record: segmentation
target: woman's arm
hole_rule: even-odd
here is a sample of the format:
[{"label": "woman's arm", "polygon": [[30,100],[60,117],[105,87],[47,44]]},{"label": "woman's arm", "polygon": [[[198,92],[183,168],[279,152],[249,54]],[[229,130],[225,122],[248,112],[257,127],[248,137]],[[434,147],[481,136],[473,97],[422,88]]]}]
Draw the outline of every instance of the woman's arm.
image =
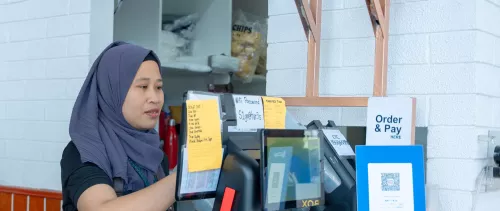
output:
[{"label": "woman's arm", "polygon": [[84,191],[78,200],[77,204],[78,210],[83,211],[119,210],[124,211],[135,211],[139,210],[148,211],[163,211],[168,209],[175,201],[176,178],[176,174],[174,173],[150,186],[139,191],[120,197],[117,196],[114,190],[111,186],[104,184],[95,185]]}]

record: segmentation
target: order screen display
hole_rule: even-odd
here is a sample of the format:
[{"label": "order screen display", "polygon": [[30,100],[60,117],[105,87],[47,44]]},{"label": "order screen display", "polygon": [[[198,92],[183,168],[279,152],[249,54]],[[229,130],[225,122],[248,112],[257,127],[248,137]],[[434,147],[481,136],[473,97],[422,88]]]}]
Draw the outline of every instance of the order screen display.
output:
[{"label": "order screen display", "polygon": [[266,166],[267,182],[266,189],[267,196],[266,198],[267,204],[281,203],[289,201],[298,201],[308,199],[313,199],[320,198],[322,189],[321,170],[322,170],[321,161],[320,139],[316,137],[267,137],[266,150],[267,156]]}]

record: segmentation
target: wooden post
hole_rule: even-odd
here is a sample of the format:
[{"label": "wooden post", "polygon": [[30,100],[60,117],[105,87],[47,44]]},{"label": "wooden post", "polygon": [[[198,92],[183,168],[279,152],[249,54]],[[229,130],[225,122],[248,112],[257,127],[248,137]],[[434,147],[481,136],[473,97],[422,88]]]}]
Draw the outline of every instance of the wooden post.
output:
[{"label": "wooden post", "polygon": [[375,35],[375,54],[374,79],[373,96],[386,96],[387,86],[387,72],[388,50],[389,26],[389,14],[390,0],[366,0]]},{"label": "wooden post", "polygon": [[[366,107],[368,103],[368,97],[320,97],[319,94],[320,44],[321,38],[321,15],[322,7],[321,0],[305,0],[295,0],[297,7],[308,41],[308,59],[306,79],[306,97],[286,97],[282,98],[286,101],[287,106],[314,106],[337,107]],[[390,0],[365,0],[368,9],[375,37],[375,56],[374,77],[373,96],[386,96],[387,86],[387,71],[389,22]]]},{"label": "wooden post", "polygon": [[322,0],[311,0],[309,5],[309,0],[295,0],[296,5],[301,18],[302,23],[305,31],[306,36],[308,40],[308,51],[306,81],[306,97],[315,97],[319,96],[319,70],[320,62],[319,64],[320,56],[321,25],[322,5]]}]

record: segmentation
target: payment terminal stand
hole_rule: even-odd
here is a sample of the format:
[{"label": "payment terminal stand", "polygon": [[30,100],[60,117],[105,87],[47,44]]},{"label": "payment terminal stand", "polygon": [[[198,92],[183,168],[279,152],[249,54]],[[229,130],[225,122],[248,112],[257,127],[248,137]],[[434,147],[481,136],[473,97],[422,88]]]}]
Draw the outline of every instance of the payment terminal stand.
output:
[{"label": "payment terminal stand", "polygon": [[[350,163],[354,163],[354,157],[340,157],[334,148],[328,143],[324,143],[324,155],[327,161],[324,166],[325,203],[325,207],[315,207],[310,210],[319,211],[319,210],[328,211],[357,211],[356,186],[356,178],[354,165]],[[318,119],[310,122],[307,126],[308,129],[338,129],[334,122],[334,121],[329,120],[327,125],[325,127]],[[325,142],[329,141],[325,138]]]}]

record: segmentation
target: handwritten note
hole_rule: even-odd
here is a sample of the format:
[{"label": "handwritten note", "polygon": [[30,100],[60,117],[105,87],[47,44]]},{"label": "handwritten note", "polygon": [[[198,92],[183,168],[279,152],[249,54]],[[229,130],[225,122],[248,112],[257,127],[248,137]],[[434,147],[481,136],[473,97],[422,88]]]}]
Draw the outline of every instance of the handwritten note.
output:
[{"label": "handwritten note", "polygon": [[221,167],[222,159],[222,150],[220,121],[219,108],[216,100],[186,100],[187,116],[187,139],[188,171],[193,172],[217,169]]},{"label": "handwritten note", "polygon": [[262,96],[264,113],[264,118],[265,128],[268,129],[284,129],[285,127],[286,107],[284,99],[272,97]]},{"label": "handwritten note", "polygon": [[355,154],[353,150],[348,142],[344,136],[339,130],[325,129],[324,128],[323,132],[330,144],[340,156],[354,156]]},{"label": "handwritten note", "polygon": [[[208,100],[212,99],[217,100],[217,104],[218,108],[220,108],[219,103],[219,94],[215,93],[203,93],[196,91],[188,91],[187,96],[188,98],[186,99],[191,100]],[[222,126],[223,122],[224,121],[220,120],[221,128],[222,129]],[[220,116],[222,116],[221,114]],[[222,132],[222,130],[220,131]]]},{"label": "handwritten note", "polygon": [[262,100],[260,96],[238,95],[233,95],[233,100],[235,105],[235,109],[237,124],[237,128],[242,129],[259,129],[264,128],[264,116],[263,109]]}]

